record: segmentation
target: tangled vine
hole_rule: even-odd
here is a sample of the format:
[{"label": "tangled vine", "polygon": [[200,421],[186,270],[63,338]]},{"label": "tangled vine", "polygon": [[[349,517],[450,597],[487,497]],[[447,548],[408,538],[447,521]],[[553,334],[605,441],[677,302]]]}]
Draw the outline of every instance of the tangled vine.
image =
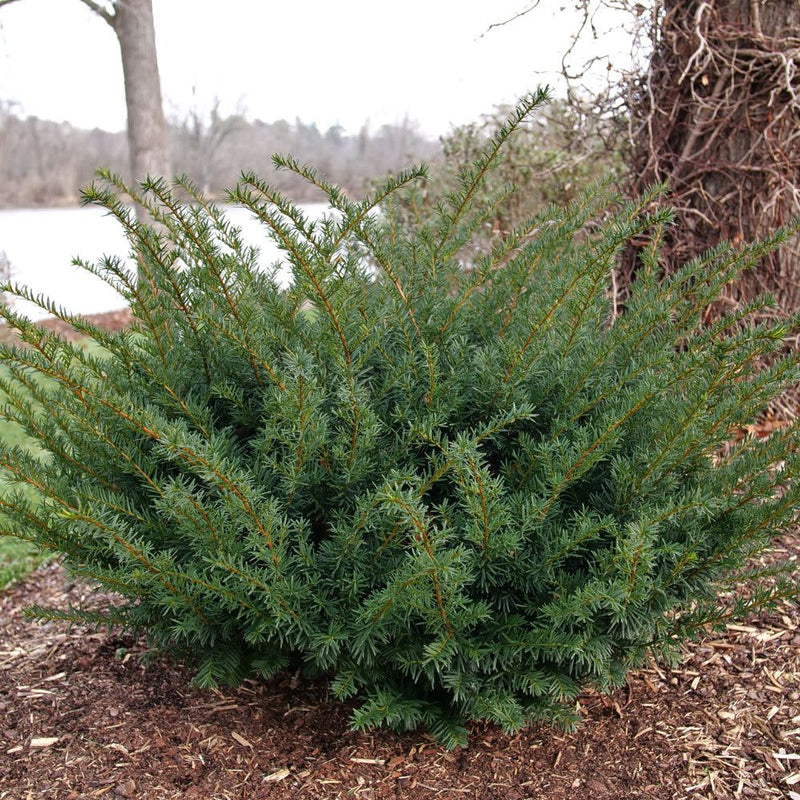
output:
[{"label": "tangled vine", "polygon": [[[631,179],[634,191],[655,182],[666,182],[670,188],[669,203],[676,209],[678,221],[667,244],[667,265],[677,265],[721,241],[745,242],[789,221],[800,207],[800,5],[787,2],[762,3],[758,0],[687,2],[680,0],[663,0],[651,19],[653,48],[647,74],[638,81],[631,101]],[[800,309],[800,242],[796,241],[768,257],[728,291],[723,303],[737,304],[767,290],[776,296],[778,314]],[[628,283],[635,265],[631,258],[620,283]]]}]

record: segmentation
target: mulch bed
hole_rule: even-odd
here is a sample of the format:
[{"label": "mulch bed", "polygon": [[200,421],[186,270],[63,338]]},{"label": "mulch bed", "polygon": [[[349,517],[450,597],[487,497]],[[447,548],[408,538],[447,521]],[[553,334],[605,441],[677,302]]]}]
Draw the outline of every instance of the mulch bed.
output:
[{"label": "mulch bed", "polygon": [[[88,315],[86,315],[86,319],[98,327],[105,330],[120,330],[131,324],[132,316],[130,308],[125,308]],[[48,318],[39,322],[40,326],[50,331],[58,333],[61,337],[71,341],[82,339],[82,334],[78,333],[73,327],[61,320],[54,318]]]},{"label": "mulch bed", "polygon": [[[71,581],[60,566],[52,562],[0,595],[0,800],[110,798],[213,800],[283,798],[463,798],[516,800],[716,798],[800,798],[800,612],[788,603],[687,647],[681,667],[669,671],[654,664],[631,675],[627,686],[607,697],[588,690],[578,700],[585,723],[571,735],[540,724],[512,737],[489,725],[472,725],[469,747],[446,753],[423,734],[353,733],[347,725],[352,706],[334,701],[324,683],[301,683],[291,674],[222,691],[192,689],[190,669],[162,660],[143,662],[144,644],[114,633],[30,620],[22,612],[27,605],[98,607],[114,598]],[[769,559],[788,558],[800,566],[800,533],[793,529],[776,540]],[[127,325],[126,312],[112,312],[99,322],[111,328]],[[68,336],[67,327],[51,321],[45,324]]]},{"label": "mulch bed", "polygon": [[[192,689],[189,670],[161,659],[146,665],[143,644],[115,633],[34,621],[23,616],[24,607],[34,604],[63,608],[80,603],[93,608],[113,598],[70,581],[61,567],[53,562],[0,596],[0,798],[230,798],[469,798],[515,800],[527,798],[787,798],[800,799],[800,614],[788,604],[687,647],[681,668],[670,670],[653,666],[633,673],[627,686],[607,697],[588,690],[578,700],[585,722],[574,734],[564,734],[541,724],[512,737],[489,725],[472,725],[469,747],[449,753],[440,749],[425,734],[353,733],[347,725],[351,707],[331,699],[324,683],[304,684],[291,675],[221,691]],[[796,530],[776,540],[773,555],[799,561],[800,536]]]}]

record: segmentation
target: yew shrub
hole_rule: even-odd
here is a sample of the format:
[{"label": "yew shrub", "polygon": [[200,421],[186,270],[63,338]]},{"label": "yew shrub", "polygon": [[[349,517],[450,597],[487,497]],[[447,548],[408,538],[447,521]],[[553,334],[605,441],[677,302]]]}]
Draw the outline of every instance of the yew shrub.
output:
[{"label": "yew shrub", "polygon": [[[796,592],[785,579],[762,584],[747,564],[795,514],[798,433],[787,426],[765,440],[745,437],[716,459],[718,448],[797,378],[797,359],[782,350],[783,337],[794,322],[743,325],[761,302],[702,326],[702,312],[725,285],[788,236],[789,230],[743,248],[721,247],[659,281],[658,244],[671,214],[650,209],[652,196],[627,204],[596,185],[565,208],[548,207],[469,264],[460,255],[491,220],[494,203],[479,191],[504,145],[545,94],[525,99],[435,212],[409,220],[409,194],[425,169],[400,174],[364,202],[353,202],[310,169],[279,157],[276,166],[296,172],[324,192],[332,212],[316,222],[254,175],[245,175],[229,197],[257,217],[291,266],[292,284],[284,289],[218,208],[185,181],[150,180],[134,191],[108,173],[86,192],[86,201],[106,208],[126,230],[135,269],[113,257],[83,265],[119,290],[135,313],[132,328],[111,334],[32,297],[104,348],[99,356],[43,330],[7,306],[0,313],[21,332],[19,344],[3,346],[4,417],[20,424],[45,455],[3,445],[3,531],[60,554],[71,573],[118,593],[119,603],[104,613],[37,609],[45,617],[96,621],[143,633],[154,648],[190,660],[203,687],[291,668],[328,676],[337,698],[355,697],[354,727],[427,728],[448,747],[464,742],[468,720],[489,720],[512,732],[538,718],[570,725],[576,693],[588,685],[610,691],[652,651],[666,658],[692,633]],[[626,313],[612,320],[607,284],[614,261],[631,237],[651,237]],[[139,222],[130,200],[147,209],[150,223]]]}]

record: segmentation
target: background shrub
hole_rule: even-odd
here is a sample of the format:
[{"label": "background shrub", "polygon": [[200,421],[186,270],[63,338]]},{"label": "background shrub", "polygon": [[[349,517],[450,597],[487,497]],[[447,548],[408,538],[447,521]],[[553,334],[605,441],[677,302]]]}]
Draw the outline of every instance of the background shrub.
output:
[{"label": "background shrub", "polygon": [[[353,203],[314,173],[288,159],[275,159],[326,193],[332,214],[316,223],[252,174],[244,176],[230,198],[252,210],[292,264],[293,285],[282,291],[219,211],[184,181],[151,180],[136,194],[108,173],[85,197],[115,215],[128,234],[139,278],[114,258],[84,265],[120,290],[136,313],[131,330],[105,334],[79,318],[70,321],[105,349],[103,355],[76,348],[6,308],[1,313],[22,332],[23,345],[3,349],[6,417],[19,423],[47,454],[6,446],[0,455],[7,479],[21,490],[3,494],[4,530],[60,553],[72,572],[119,593],[121,602],[105,614],[37,610],[47,618],[93,619],[146,633],[153,646],[193,660],[203,686],[299,667],[330,676],[337,697],[359,696],[352,724],[406,729],[422,724],[449,747],[464,741],[466,719],[491,720],[512,731],[537,718],[572,723],[572,698],[587,684],[610,690],[652,649],[665,656],[693,630],[795,592],[785,580],[744,592],[732,609],[718,601],[721,586],[741,587],[747,563],[795,513],[795,429],[782,429],[765,442],[744,438],[715,466],[713,452],[797,376],[796,358],[779,356],[786,325],[742,327],[747,310],[701,328],[700,313],[725,285],[787,234],[738,250],[722,246],[658,284],[658,246],[669,212],[643,213],[651,198],[627,205],[596,186],[565,208],[548,207],[468,265],[460,256],[494,208],[474,201],[507,139],[545,93],[525,99],[432,216],[420,215],[411,231],[393,225],[393,197],[408,211],[403,187],[425,176],[423,168],[403,173],[364,203]],[[625,316],[611,321],[605,282],[624,243],[648,233],[652,241]],[[154,226],[140,223],[125,198],[146,207]],[[611,208],[614,212],[595,235],[582,232]],[[756,373],[752,365],[772,353],[772,366]],[[67,316],[41,297],[38,302],[57,316]]]}]

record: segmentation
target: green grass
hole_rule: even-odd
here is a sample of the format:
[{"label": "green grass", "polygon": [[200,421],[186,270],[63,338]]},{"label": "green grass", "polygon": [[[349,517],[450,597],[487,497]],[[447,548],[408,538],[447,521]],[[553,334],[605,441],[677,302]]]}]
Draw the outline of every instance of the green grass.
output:
[{"label": "green grass", "polygon": [[13,582],[25,576],[38,567],[47,557],[35,547],[27,542],[7,536],[0,536],[0,590],[5,589]]},{"label": "green grass", "polygon": [[[11,583],[24,577],[44,562],[49,556],[27,542],[8,535],[0,535],[0,592],[8,587]],[[41,452],[20,426],[7,420],[0,420],[0,440],[7,444],[24,447],[34,452]],[[91,341],[78,343],[94,355],[101,355],[102,349]],[[8,485],[4,478],[0,477],[0,495]],[[6,366],[0,365],[0,374],[6,370]],[[3,394],[0,390],[0,406],[3,401]]]},{"label": "green grass", "polygon": [[[8,535],[0,535],[0,590],[29,573],[42,563],[45,557],[36,547],[26,542]],[[14,423],[4,420],[0,420],[0,437],[4,443],[26,447],[31,450],[36,449],[22,429]],[[0,478],[0,494],[9,485],[4,478]]]}]

